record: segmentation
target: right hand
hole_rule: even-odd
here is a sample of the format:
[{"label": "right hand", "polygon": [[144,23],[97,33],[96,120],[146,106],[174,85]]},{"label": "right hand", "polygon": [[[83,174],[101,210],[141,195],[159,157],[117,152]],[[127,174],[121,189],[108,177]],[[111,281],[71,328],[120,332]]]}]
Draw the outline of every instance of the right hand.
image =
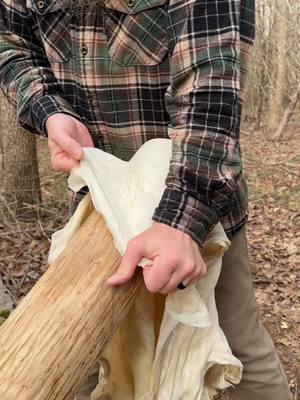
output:
[{"label": "right hand", "polygon": [[74,166],[78,165],[83,156],[83,147],[94,147],[91,136],[86,126],[78,120],[70,115],[62,113],[56,113],[47,118],[46,123],[46,127],[48,135],[48,144],[51,155],[51,162],[53,169],[60,171],[69,173]]}]

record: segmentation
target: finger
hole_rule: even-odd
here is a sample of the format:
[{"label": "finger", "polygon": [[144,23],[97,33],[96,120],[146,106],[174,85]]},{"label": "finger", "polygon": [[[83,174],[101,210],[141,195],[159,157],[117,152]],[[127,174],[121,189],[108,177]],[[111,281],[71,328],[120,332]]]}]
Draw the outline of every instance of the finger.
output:
[{"label": "finger", "polygon": [[126,282],[133,276],[136,269],[139,263],[143,257],[143,249],[139,240],[135,239],[130,241],[128,245],[124,256],[120,265],[118,269],[107,281],[108,284],[113,285],[118,285]]},{"label": "finger", "polygon": [[82,135],[80,135],[80,143],[82,146],[83,147],[94,147],[94,144],[91,136],[88,130],[86,128]]},{"label": "finger", "polygon": [[81,160],[83,156],[83,150],[81,144],[71,137],[70,135],[64,134],[59,135],[58,140],[55,139],[56,135],[54,135],[56,134],[52,135],[52,140],[58,148],[62,150],[67,153],[70,157],[76,160]]},{"label": "finger", "polygon": [[202,256],[199,246],[195,243],[195,246],[193,246],[194,254],[194,255],[196,262],[197,269],[200,269],[200,273],[199,277],[201,278],[202,277],[207,273],[207,269],[206,264]]},{"label": "finger", "polygon": [[194,283],[201,279],[201,271],[203,271],[199,268],[197,268],[194,273],[189,276],[185,279],[182,280],[182,283],[185,287],[190,286]]},{"label": "finger", "polygon": [[184,286],[189,287],[193,285],[198,283],[198,281],[202,278],[198,276],[196,278],[192,280],[185,284],[183,281],[183,284]]},{"label": "finger", "polygon": [[182,284],[186,287],[190,285],[194,280],[199,279],[202,271],[202,261],[199,255],[199,251],[196,249],[193,250],[194,256],[194,258],[195,262],[193,271],[184,279],[182,280]]},{"label": "finger", "polygon": [[165,294],[169,293],[177,289],[177,287],[180,283],[185,281],[189,275],[189,273],[187,272],[177,270],[173,275],[172,275],[170,279],[166,284],[165,286],[160,289],[160,293]]},{"label": "finger", "polygon": [[91,138],[89,137],[85,137],[82,144],[82,147],[94,147],[94,144]]},{"label": "finger", "polygon": [[193,273],[184,280],[182,282],[184,286],[189,286],[195,283],[204,276],[207,272],[207,268],[205,263],[198,248],[197,247],[195,253],[194,251],[196,262],[196,267]]},{"label": "finger", "polygon": [[51,162],[53,169],[58,171],[65,172],[69,173],[75,166],[79,165],[79,162],[70,157],[65,153],[60,153],[51,157]]},{"label": "finger", "polygon": [[159,291],[164,294],[174,291],[180,283],[183,283],[185,286],[184,282],[189,282],[191,277],[196,275],[198,270],[200,273],[200,268],[197,268],[197,265],[195,257],[191,257],[188,261],[186,261],[179,266],[176,270],[167,284]]},{"label": "finger", "polygon": [[195,284],[206,275],[207,271],[206,263],[201,269],[200,272],[196,273],[194,276],[189,278],[184,281],[183,282],[184,286],[190,286],[194,284]]},{"label": "finger", "polygon": [[158,256],[153,260],[153,264],[143,268],[143,272],[145,284],[149,292],[154,293],[158,292],[168,283],[172,276],[176,267],[175,265],[172,266],[167,260],[162,257]]}]

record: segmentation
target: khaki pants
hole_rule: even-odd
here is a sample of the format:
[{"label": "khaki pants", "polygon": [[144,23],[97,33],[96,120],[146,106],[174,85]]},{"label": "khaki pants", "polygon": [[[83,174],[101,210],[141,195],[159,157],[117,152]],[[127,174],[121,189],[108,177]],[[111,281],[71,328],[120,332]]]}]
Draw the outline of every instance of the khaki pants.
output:
[{"label": "khaki pants", "polygon": [[[291,400],[292,398],[284,372],[270,336],[260,323],[258,319],[258,306],[255,299],[247,252],[246,231],[244,227],[232,240],[231,246],[223,259],[221,274],[216,289],[216,300],[221,326],[226,336],[233,353],[242,363],[244,368],[242,380],[238,386],[230,390],[231,400]],[[80,393],[76,396],[76,400],[90,400],[90,394],[97,384],[97,369],[95,369]],[[174,396],[174,400],[189,400],[187,399],[177,399]]]},{"label": "khaki pants", "polygon": [[230,391],[232,400],[291,400],[292,398],[284,372],[270,336],[258,319],[259,310],[255,299],[248,258],[246,234],[244,227],[232,240],[232,244],[229,250],[225,255],[223,259],[221,274],[216,289],[216,301],[221,326],[226,336],[233,353],[243,364],[243,375],[240,384]]}]

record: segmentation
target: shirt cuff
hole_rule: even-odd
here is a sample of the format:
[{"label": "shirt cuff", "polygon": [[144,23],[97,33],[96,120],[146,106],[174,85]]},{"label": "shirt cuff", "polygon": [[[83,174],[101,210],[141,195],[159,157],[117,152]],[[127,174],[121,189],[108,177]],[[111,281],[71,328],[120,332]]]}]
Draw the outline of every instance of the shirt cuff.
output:
[{"label": "shirt cuff", "polygon": [[154,221],[166,224],[172,227],[180,230],[190,235],[194,241],[195,241],[202,247],[207,235],[217,224],[219,220],[218,216],[215,211],[186,193],[171,189],[166,189],[163,195],[159,205],[156,209],[152,218]]},{"label": "shirt cuff", "polygon": [[33,101],[31,108],[32,120],[37,131],[40,135],[47,136],[47,133],[45,125],[47,118],[56,113],[64,113],[72,116],[79,120],[81,120],[78,114],[74,111],[69,103],[59,95],[55,95],[47,94],[49,95],[44,95],[37,98]]}]

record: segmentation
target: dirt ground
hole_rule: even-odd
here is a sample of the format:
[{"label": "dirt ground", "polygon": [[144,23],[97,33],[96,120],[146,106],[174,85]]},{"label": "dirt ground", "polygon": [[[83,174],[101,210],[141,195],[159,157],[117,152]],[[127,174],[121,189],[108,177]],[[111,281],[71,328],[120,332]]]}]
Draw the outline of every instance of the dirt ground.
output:
[{"label": "dirt ground", "polygon": [[[299,301],[300,297],[299,276],[300,254],[300,149],[299,128],[285,134],[284,139],[279,143],[274,143],[262,132],[255,134],[244,132],[242,136],[242,145],[245,169],[249,184],[250,214],[250,221],[248,226],[249,250],[257,298],[261,308],[261,318],[272,336],[284,365],[295,400],[298,398],[300,356],[299,343],[300,335],[299,328],[300,316]],[[0,211],[0,277],[13,298],[15,306],[47,268],[47,256],[51,234],[65,223],[68,215],[66,203],[65,176],[51,171],[47,156],[46,141],[41,139],[39,143],[40,172],[42,186],[43,204],[36,208],[37,218],[36,222],[18,222],[11,216],[9,204],[1,204]]]}]

